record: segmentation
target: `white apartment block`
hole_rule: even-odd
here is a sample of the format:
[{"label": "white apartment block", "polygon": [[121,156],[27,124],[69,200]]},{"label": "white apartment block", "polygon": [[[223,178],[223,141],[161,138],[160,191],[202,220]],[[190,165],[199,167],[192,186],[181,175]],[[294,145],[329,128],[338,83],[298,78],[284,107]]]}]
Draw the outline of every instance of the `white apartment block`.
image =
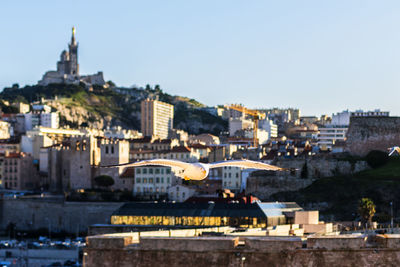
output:
[{"label": "white apartment block", "polygon": [[259,128],[264,130],[268,133],[269,137],[270,138],[274,138],[278,137],[278,127],[272,120],[266,119],[264,120],[259,121]]},{"label": "white apartment block", "polygon": [[168,138],[170,130],[172,130],[173,126],[174,106],[160,101],[147,99],[141,102],[141,131],[144,136],[156,136],[162,139]]},{"label": "white apartment block", "polygon": [[233,191],[239,192],[241,187],[242,181],[242,168],[236,167],[226,166],[222,168],[222,187],[225,189],[229,189]]},{"label": "white apartment block", "polygon": [[51,128],[59,128],[59,117],[58,113],[53,112],[51,113],[41,113],[40,116],[40,126]]},{"label": "white apartment block", "polygon": [[346,127],[335,127],[331,127],[319,128],[318,138],[317,136],[318,142],[317,140],[318,145],[321,149],[325,150],[329,149],[330,151],[335,142],[339,140],[343,141],[346,140],[346,135],[348,128]]},{"label": "white apartment block", "polygon": [[374,111],[370,111],[356,110],[355,112],[351,112],[351,116],[365,117],[369,116],[376,117],[389,117],[389,113],[391,112],[386,111],[382,111],[379,109],[375,109]]},{"label": "white apartment block", "polygon": [[57,113],[51,112],[53,113],[28,113],[24,114],[25,131],[29,131],[33,129],[38,126],[41,126],[49,128],[59,128],[59,117],[58,113]]},{"label": "white apartment block", "polygon": [[347,110],[334,114],[332,114],[332,120],[330,124],[330,125],[335,126],[348,126],[350,123],[350,117],[356,116],[359,117],[370,117],[368,116],[377,117],[387,117],[389,116],[389,112],[385,111],[381,111],[380,109],[375,109],[377,110],[369,111],[357,110],[353,112]]},{"label": "white apartment block", "polygon": [[153,196],[159,195],[166,194],[169,187],[176,183],[177,179],[176,177],[169,167],[140,167],[135,169],[135,178],[133,191],[133,195],[137,196],[144,195],[155,195]]}]

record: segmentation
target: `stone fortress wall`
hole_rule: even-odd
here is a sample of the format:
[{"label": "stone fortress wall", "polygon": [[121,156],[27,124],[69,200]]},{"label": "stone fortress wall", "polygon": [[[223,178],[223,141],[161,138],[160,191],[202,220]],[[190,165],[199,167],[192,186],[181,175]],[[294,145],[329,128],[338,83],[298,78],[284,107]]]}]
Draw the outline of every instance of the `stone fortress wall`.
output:
[{"label": "stone fortress wall", "polygon": [[24,230],[29,231],[50,228],[52,232],[66,231],[72,233],[87,231],[89,226],[95,224],[103,224],[110,223],[110,219],[113,212],[122,206],[124,202],[65,202],[61,199],[35,199],[29,198],[25,199],[22,198],[18,199],[4,199],[0,200],[0,229],[5,229],[9,223],[15,223],[18,230]]},{"label": "stone fortress wall", "polygon": [[371,150],[376,150],[387,151],[388,147],[399,146],[400,144],[400,117],[350,117],[350,125],[347,133],[346,150],[353,155],[364,156]]},{"label": "stone fortress wall", "polygon": [[211,266],[396,266],[400,264],[400,235],[370,235],[309,236],[305,241],[298,237],[226,236],[190,236],[185,236],[184,231],[179,231],[179,235],[170,237],[156,236],[151,237],[145,236],[137,238],[133,233],[115,234],[87,237],[88,246],[84,251],[84,266]]}]

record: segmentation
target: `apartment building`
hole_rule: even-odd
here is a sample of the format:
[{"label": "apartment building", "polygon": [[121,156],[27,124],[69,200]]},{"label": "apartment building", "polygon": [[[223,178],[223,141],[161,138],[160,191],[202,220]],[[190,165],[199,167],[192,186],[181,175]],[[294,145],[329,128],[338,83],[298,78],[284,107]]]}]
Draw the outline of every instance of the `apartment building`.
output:
[{"label": "apartment building", "polygon": [[162,195],[166,195],[168,188],[174,184],[177,184],[179,178],[176,177],[169,167],[141,167],[139,168],[134,168],[134,176],[135,178],[133,191],[133,195],[138,196],[153,196],[158,197]]},{"label": "apartment building", "polygon": [[241,187],[242,179],[242,168],[236,167],[226,166],[222,168],[222,187],[225,189],[229,189],[232,191],[239,192]]},{"label": "apartment building", "polygon": [[162,139],[165,139],[169,137],[169,131],[173,129],[174,106],[160,101],[147,99],[141,102],[141,131],[143,135],[148,136],[156,136]]},{"label": "apartment building", "polygon": [[20,190],[29,190],[33,189],[38,188],[39,184],[38,176],[35,168],[33,164],[33,158],[28,154],[20,152],[21,153],[6,153],[1,158],[1,169],[2,173],[1,177],[2,179],[1,184],[5,189]]}]

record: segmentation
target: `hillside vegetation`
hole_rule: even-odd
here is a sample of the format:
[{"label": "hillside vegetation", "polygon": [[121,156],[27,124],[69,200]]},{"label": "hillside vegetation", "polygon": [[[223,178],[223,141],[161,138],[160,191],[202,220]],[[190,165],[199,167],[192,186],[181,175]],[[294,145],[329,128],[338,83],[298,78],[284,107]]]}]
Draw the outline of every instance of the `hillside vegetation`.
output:
[{"label": "hillside vegetation", "polygon": [[386,222],[390,220],[390,202],[393,202],[394,212],[395,217],[400,218],[400,157],[393,157],[383,166],[346,176],[338,176],[327,178],[323,178],[316,181],[309,186],[296,192],[284,192],[278,193],[272,196],[273,200],[286,201],[295,201],[301,205],[311,208],[318,208],[323,216],[328,220],[350,220],[357,219],[357,210],[358,202],[361,198],[366,197],[371,198],[377,206],[377,213],[375,217],[376,221]]},{"label": "hillside vegetation", "polygon": [[[9,88],[5,88],[0,95],[1,99],[11,102],[20,102],[29,103],[43,99],[47,99],[46,103],[55,110],[59,111],[62,126],[68,125],[75,128],[88,126],[99,128],[120,125],[128,129],[140,129],[140,102],[148,97],[175,105],[175,110],[174,127],[180,129],[187,131],[192,134],[208,132],[218,134],[222,131],[226,131],[228,125],[227,121],[206,112],[200,109],[204,105],[193,99],[180,96],[172,96],[162,91],[158,85],[153,88],[149,86],[143,89],[139,88],[119,88],[115,87],[106,89],[94,86],[92,90],[89,90],[83,85],[52,84],[47,86],[26,86],[22,88],[15,86]],[[5,112],[10,112],[10,108],[2,104],[1,109]]]}]

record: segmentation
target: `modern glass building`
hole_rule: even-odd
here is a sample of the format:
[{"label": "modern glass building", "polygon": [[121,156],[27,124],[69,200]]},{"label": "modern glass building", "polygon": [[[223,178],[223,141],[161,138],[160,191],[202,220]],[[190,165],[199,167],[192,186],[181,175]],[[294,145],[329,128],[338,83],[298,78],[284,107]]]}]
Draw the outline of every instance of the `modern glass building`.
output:
[{"label": "modern glass building", "polygon": [[149,225],[172,226],[219,226],[252,227],[264,227],[285,224],[289,221],[287,215],[303,209],[294,202],[270,202],[266,203],[258,202],[248,204],[242,203],[129,203],[125,204],[111,215],[111,224],[118,225]]}]

